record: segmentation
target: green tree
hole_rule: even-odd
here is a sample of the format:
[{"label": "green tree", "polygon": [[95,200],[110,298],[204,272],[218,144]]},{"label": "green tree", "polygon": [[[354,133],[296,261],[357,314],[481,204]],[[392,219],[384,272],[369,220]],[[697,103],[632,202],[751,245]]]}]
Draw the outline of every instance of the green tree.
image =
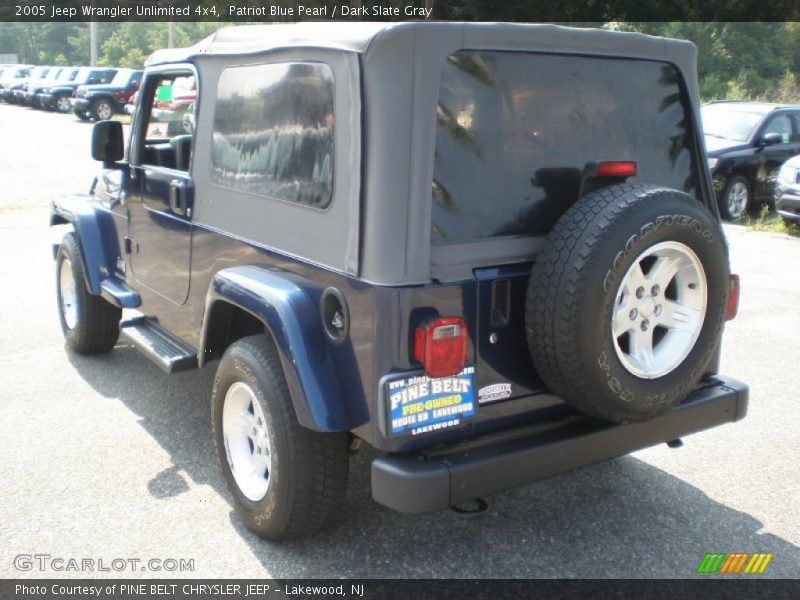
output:
[{"label": "green tree", "polygon": [[[143,22],[125,22],[119,24],[102,45],[102,53],[98,61],[101,65],[123,67],[142,68],[145,60],[154,50],[167,47],[168,35],[168,23],[164,22],[157,23]],[[175,23],[174,34],[174,39],[176,46],[185,46],[195,43],[218,29],[219,25],[215,23],[197,22]]]}]

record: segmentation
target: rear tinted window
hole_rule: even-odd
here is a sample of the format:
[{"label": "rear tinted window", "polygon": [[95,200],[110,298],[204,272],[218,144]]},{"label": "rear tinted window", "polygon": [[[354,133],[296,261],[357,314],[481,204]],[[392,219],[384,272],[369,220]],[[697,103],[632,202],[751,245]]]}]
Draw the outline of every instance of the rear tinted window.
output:
[{"label": "rear tinted window", "polygon": [[433,189],[432,240],[434,244],[458,243],[501,236],[546,234],[559,216],[578,198],[582,172],[588,162],[608,160],[637,160],[640,174],[630,181],[647,182],[680,189],[696,195],[696,164],[692,156],[692,130],[677,71],[667,63],[524,53],[463,51],[450,55],[443,70],[437,113],[437,130]]},{"label": "rear tinted window", "polygon": [[333,178],[333,149],[334,93],[332,70],[326,64],[294,62],[226,68],[220,76],[214,119],[211,153],[211,179],[217,184],[224,187],[319,208],[326,208],[331,202]]}]

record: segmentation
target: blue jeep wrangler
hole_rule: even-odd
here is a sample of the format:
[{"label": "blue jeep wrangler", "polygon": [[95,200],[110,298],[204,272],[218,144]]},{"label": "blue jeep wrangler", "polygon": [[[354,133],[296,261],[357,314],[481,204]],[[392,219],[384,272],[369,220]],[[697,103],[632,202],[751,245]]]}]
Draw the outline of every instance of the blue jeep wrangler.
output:
[{"label": "blue jeep wrangler", "polygon": [[[744,417],[748,387],[717,374],[723,326],[736,310],[739,280],[731,274],[700,132],[694,45],[633,34],[532,25],[436,23],[254,25],[225,29],[190,48],[158,51],[148,60],[126,149],[120,122],[98,122],[93,132],[92,155],[104,166],[88,193],[54,199],[51,223],[72,226],[56,250],[59,313],[69,349],[84,355],[112,350],[120,334],[168,373],[217,364],[211,399],[214,440],[235,509],[250,529],[271,540],[309,535],[330,520],[345,494],[349,453],[364,441],[381,451],[371,465],[374,500],[396,510],[416,513],[452,507],[478,511],[488,494],[653,445]],[[197,101],[182,108],[172,101],[176,81],[197,81]]]}]

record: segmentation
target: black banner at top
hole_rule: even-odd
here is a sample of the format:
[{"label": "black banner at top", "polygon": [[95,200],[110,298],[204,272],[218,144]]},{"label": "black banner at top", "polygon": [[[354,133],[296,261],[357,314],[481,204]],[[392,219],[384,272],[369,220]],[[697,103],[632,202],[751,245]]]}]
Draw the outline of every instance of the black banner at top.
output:
[{"label": "black banner at top", "polygon": [[674,21],[800,21],[800,2],[794,0],[656,0],[288,0],[0,0],[0,21],[53,22],[189,21],[240,22],[327,20],[370,20],[395,21],[415,19],[482,21],[585,23],[615,21],[641,22]]}]

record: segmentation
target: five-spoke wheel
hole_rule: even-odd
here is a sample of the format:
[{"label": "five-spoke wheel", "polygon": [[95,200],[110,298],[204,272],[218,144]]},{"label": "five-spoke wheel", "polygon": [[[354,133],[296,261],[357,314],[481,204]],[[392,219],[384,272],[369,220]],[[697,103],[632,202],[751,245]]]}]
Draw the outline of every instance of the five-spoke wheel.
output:
[{"label": "five-spoke wheel", "polygon": [[250,500],[257,502],[266,495],[270,483],[271,461],[271,452],[270,433],[264,414],[252,388],[245,382],[236,382],[228,389],[224,400],[222,422],[224,443],[227,460],[234,478],[242,493]]},{"label": "five-spoke wheel", "polygon": [[636,258],[622,279],[617,293],[612,322],[612,335],[617,356],[628,371],[639,377],[650,379],[663,376],[676,368],[691,351],[702,328],[707,300],[707,283],[703,268],[696,254],[687,246],[678,242],[670,241],[657,244],[647,249]]}]

